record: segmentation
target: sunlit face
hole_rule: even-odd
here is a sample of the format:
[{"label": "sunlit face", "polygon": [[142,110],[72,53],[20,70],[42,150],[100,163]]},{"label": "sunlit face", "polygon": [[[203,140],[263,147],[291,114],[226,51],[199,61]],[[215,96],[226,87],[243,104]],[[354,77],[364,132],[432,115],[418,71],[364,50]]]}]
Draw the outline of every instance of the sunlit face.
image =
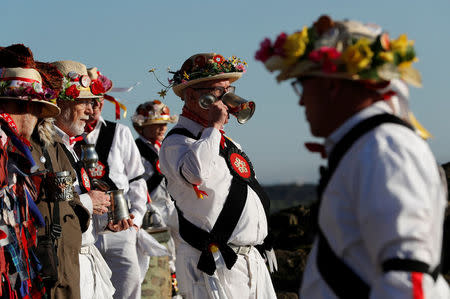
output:
[{"label": "sunlit face", "polygon": [[163,123],[165,124],[153,124],[144,126],[142,130],[142,136],[146,139],[153,142],[157,141],[161,143],[164,138],[165,134],[167,130],[167,124]]},{"label": "sunlit face", "polygon": [[[213,81],[205,81],[188,88],[185,92],[186,96],[184,100],[187,107],[198,116],[205,120],[208,120],[209,109],[203,109],[199,104],[199,99],[202,95],[210,93],[214,95],[214,87],[222,87],[225,89],[229,89],[230,85],[230,80],[215,80]],[[212,90],[208,90],[209,87]]]},{"label": "sunlit face", "polygon": [[81,135],[84,131],[84,128],[89,118],[93,113],[92,102],[94,101],[91,99],[79,99],[72,102],[63,102],[60,106],[61,110],[61,114],[56,117],[56,125],[68,135],[71,136]]}]

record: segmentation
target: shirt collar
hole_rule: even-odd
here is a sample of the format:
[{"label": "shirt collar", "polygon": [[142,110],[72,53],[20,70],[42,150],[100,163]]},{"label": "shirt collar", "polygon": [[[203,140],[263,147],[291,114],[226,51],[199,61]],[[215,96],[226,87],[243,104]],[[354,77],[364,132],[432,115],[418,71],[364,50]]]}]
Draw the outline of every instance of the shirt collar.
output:
[{"label": "shirt collar", "polygon": [[204,127],[201,125],[181,115],[180,114],[177,126],[181,126],[185,128],[191,132],[194,136],[198,136],[203,131]]},{"label": "shirt collar", "polygon": [[54,125],[55,129],[56,135],[59,136],[63,144],[67,147],[72,147],[72,145],[70,145],[70,138],[68,134],[67,134],[58,127],[59,126]]},{"label": "shirt collar", "polygon": [[385,113],[392,113],[392,109],[390,108],[388,104],[382,101],[379,101],[360,111],[348,119],[338,128],[326,138],[324,146],[327,154],[329,155],[335,146],[345,134],[349,132],[356,125],[363,120],[375,115]]},{"label": "shirt collar", "polygon": [[139,135],[138,138],[139,139],[145,144],[153,150],[158,153],[159,151],[159,146],[158,148],[150,141],[143,137],[144,136]]}]

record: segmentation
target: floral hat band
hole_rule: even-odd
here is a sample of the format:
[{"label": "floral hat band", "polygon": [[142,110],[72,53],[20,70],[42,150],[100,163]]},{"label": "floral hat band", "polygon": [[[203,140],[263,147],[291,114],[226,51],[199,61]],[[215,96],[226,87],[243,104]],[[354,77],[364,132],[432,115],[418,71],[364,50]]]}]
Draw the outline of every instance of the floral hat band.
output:
[{"label": "floral hat band", "polygon": [[140,104],[137,108],[135,113],[132,118],[133,125],[135,129],[139,131],[139,129],[145,126],[153,124],[160,124],[175,123],[177,120],[177,116],[173,115],[170,115],[170,110],[168,106],[158,100],[154,100]]},{"label": "floral hat band", "polygon": [[173,72],[173,78],[169,80],[169,86],[165,89],[172,87],[175,94],[182,97],[182,90],[190,86],[204,81],[217,80],[229,80],[233,82],[239,79],[246,70],[246,62],[234,56],[225,59],[222,55],[215,53],[200,53],[192,56],[185,61],[182,66],[177,72]]},{"label": "floral hat band", "polygon": [[44,88],[42,84],[42,79],[38,71],[32,68],[22,68],[18,67],[16,68],[0,68],[0,100],[4,99],[17,100],[24,100],[32,102],[39,103],[43,106],[40,117],[45,117],[54,116],[59,114],[59,109],[55,104],[57,95],[52,89]]},{"label": "floral hat band", "polygon": [[397,39],[391,40],[388,34],[382,31],[380,26],[372,24],[365,24],[355,21],[334,21],[328,16],[321,16],[310,28],[304,26],[302,30],[289,35],[281,33],[274,42],[267,38],[261,43],[260,48],[255,55],[255,59],[262,61],[269,71],[278,71],[277,80],[282,81],[292,78],[307,76],[317,76],[341,78],[353,80],[361,80],[373,83],[377,83],[397,79],[401,79],[414,86],[421,87],[421,77],[419,72],[412,67],[412,63],[417,61],[413,41],[408,40],[405,34],[400,35]]},{"label": "floral hat band", "polygon": [[97,85],[93,83],[88,74],[87,69],[85,65],[81,63],[73,61],[58,61],[52,63],[61,73],[63,77],[62,80],[62,86],[59,95],[58,99],[63,100],[67,100],[72,101],[76,99],[97,98],[101,98],[101,90],[96,89]]}]

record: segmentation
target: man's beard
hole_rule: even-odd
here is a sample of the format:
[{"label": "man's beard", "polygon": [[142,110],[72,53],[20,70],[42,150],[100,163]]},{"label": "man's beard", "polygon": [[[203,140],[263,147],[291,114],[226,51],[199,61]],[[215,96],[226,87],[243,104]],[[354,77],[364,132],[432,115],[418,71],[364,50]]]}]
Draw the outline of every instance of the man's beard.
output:
[{"label": "man's beard", "polygon": [[60,116],[60,120],[64,123],[66,127],[73,136],[75,136],[83,134],[85,125],[85,122],[78,119],[74,121],[72,121],[72,111],[68,106],[66,109],[62,109]]}]

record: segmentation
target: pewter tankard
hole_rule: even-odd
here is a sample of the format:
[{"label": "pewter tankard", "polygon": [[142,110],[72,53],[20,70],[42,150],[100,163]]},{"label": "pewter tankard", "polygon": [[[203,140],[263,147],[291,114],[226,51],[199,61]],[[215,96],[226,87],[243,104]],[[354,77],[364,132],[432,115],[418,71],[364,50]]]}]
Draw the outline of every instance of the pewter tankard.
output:
[{"label": "pewter tankard", "polygon": [[115,224],[124,219],[128,219],[130,218],[129,214],[128,203],[123,193],[123,189],[118,190],[109,191],[109,192],[111,204],[108,212],[109,220],[111,221]]},{"label": "pewter tankard", "polygon": [[[239,96],[232,92],[227,92],[220,98],[223,102],[229,109],[229,113],[233,115],[237,118],[238,123],[243,124],[247,122],[251,118],[254,113],[255,109],[255,103],[252,101],[248,101]],[[219,99],[211,94],[204,94],[199,99],[199,105],[204,109],[208,109],[209,105],[210,105]]]},{"label": "pewter tankard", "polygon": [[97,166],[98,159],[99,159],[98,155],[95,150],[95,144],[84,144],[86,145],[81,145],[81,160],[84,164],[87,169],[94,168]]},{"label": "pewter tankard", "polygon": [[243,124],[247,122],[253,115],[255,110],[255,103],[252,101],[248,101],[237,95],[231,92],[226,92],[222,97],[222,101],[229,109],[230,114],[234,115],[237,119],[238,123]]},{"label": "pewter tankard", "polygon": [[62,171],[60,172],[51,172],[47,174],[47,187],[50,195],[54,201],[69,201],[74,199],[73,190],[73,181],[69,171]]}]

